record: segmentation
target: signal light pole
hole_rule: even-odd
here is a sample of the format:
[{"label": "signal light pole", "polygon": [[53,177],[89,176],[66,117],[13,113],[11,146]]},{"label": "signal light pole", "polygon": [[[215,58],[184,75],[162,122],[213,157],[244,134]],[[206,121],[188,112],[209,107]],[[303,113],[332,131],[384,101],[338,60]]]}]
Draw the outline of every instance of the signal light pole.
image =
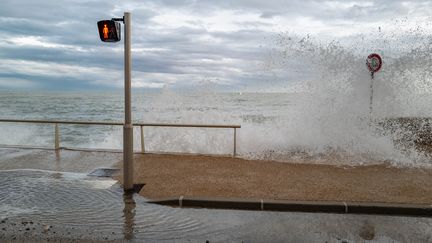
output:
[{"label": "signal light pole", "polygon": [[131,15],[129,12],[125,12],[123,22],[124,20],[124,81],[125,103],[125,122],[123,132],[123,153],[124,161],[123,165],[124,175],[124,190],[132,190],[134,185],[133,182],[133,126],[132,122],[131,101]]},{"label": "signal light pole", "polygon": [[124,24],[124,79],[125,111],[125,120],[123,130],[123,181],[124,191],[130,191],[134,189],[133,176],[133,130],[131,106],[131,15],[129,12],[125,12],[123,18],[114,18],[110,20],[102,20],[98,22],[99,35],[103,42],[117,42],[121,40],[120,29],[120,24],[115,21],[122,21]]}]

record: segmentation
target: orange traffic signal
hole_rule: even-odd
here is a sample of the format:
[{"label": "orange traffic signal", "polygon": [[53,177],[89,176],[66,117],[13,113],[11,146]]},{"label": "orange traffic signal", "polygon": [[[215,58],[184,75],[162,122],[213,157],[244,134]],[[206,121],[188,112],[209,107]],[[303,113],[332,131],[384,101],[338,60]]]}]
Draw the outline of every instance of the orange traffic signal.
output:
[{"label": "orange traffic signal", "polygon": [[103,32],[104,38],[104,39],[108,39],[108,29],[106,24],[104,24]]},{"label": "orange traffic signal", "polygon": [[121,40],[121,32],[120,23],[117,22],[112,20],[102,20],[97,23],[99,32],[100,38],[103,42],[117,42]]}]

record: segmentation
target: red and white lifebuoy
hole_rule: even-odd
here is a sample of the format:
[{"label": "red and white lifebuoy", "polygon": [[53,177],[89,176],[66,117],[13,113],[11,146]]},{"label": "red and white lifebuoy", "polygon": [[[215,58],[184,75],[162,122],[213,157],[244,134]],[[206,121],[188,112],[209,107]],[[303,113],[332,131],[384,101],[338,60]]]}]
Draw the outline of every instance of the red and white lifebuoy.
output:
[{"label": "red and white lifebuoy", "polygon": [[371,73],[374,73],[380,70],[382,66],[382,60],[379,54],[374,53],[372,54],[371,54],[367,57],[366,64],[368,68]]}]

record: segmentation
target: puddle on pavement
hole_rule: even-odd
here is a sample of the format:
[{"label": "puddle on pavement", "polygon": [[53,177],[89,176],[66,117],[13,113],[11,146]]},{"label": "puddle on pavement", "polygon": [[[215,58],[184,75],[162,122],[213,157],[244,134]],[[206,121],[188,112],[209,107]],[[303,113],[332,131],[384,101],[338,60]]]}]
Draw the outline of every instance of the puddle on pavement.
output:
[{"label": "puddle on pavement", "polygon": [[9,170],[0,172],[0,240],[32,241],[59,240],[117,241],[158,242],[162,241],[193,242],[224,242],[229,241],[242,242],[353,242],[371,240],[368,242],[429,242],[432,238],[432,219],[426,218],[392,217],[364,215],[320,214],[240,211],[231,210],[183,209],[147,204],[145,199],[135,194],[125,194],[114,180],[88,176],[81,173],[63,173],[39,170]]},{"label": "puddle on pavement", "polygon": [[0,225],[2,229],[1,235],[11,237],[19,235],[20,230],[30,236],[38,238],[51,238],[66,237],[70,234],[78,234],[84,237],[97,240],[127,238],[153,238],[152,235],[169,238],[178,235],[187,236],[188,232],[198,232],[205,227],[201,223],[184,215],[176,213],[158,206],[146,205],[144,199],[137,195],[124,195],[122,190],[112,179],[99,179],[76,173],[63,173],[33,170],[11,170],[0,172],[0,218],[5,221]]},{"label": "puddle on pavement", "polygon": [[70,172],[88,173],[92,171],[96,168],[102,168],[100,167],[110,168],[118,162],[122,160],[122,153],[93,152],[89,151],[79,151],[61,150],[57,151],[53,150],[29,149],[9,148],[0,148],[0,170],[21,169],[33,169],[46,170]]},{"label": "puddle on pavement", "polygon": [[16,148],[0,148],[0,157],[3,159],[8,159],[16,157],[25,156],[30,154],[34,151],[22,149]]}]

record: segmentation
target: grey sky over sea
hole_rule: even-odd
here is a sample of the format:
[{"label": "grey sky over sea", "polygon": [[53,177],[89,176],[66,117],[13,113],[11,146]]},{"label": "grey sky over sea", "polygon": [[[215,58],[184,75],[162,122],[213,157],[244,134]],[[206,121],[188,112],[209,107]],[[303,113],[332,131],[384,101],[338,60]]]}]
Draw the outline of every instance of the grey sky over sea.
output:
[{"label": "grey sky over sea", "polygon": [[133,37],[133,88],[160,88],[164,87],[185,88],[202,85],[211,85],[223,90],[237,91],[258,89],[280,83],[289,84],[300,78],[296,72],[279,76],[268,67],[269,55],[276,46],[278,35],[290,33],[300,36],[312,35],[324,40],[344,40],[368,31],[381,29],[397,20],[407,21],[409,26],[415,26],[419,23],[431,23],[432,1],[368,1],[260,0],[210,1],[178,0],[140,1],[56,0],[2,0],[0,8],[0,89],[13,90],[17,89],[68,90],[121,88],[123,83],[123,43],[103,43],[99,40],[96,24],[98,20],[122,16],[124,11],[132,12]]}]

